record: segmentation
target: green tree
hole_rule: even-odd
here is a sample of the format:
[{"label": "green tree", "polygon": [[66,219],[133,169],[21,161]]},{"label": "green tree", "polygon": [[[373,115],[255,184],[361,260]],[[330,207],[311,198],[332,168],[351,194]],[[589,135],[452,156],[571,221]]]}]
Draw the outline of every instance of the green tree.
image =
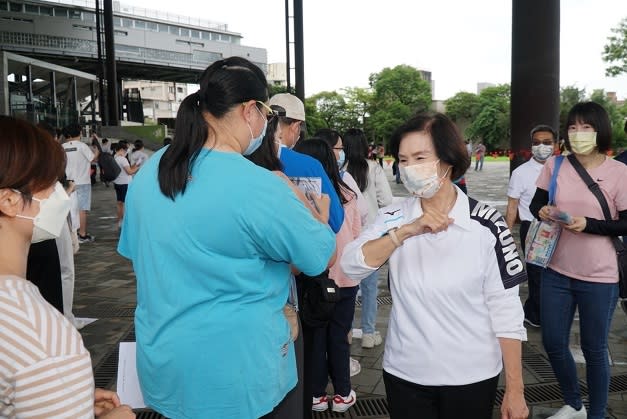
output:
[{"label": "green tree", "polygon": [[510,143],[510,128],[509,124],[510,106],[510,87],[507,83],[482,90],[478,97],[479,99],[479,111],[477,115],[471,123],[466,132],[472,139],[482,139],[483,143],[488,149],[501,148],[508,148]]},{"label": "green tree", "polygon": [[602,57],[603,59],[608,65],[605,71],[606,76],[616,76],[623,73],[627,73],[627,17],[621,20],[616,28],[612,28],[611,32],[615,34],[607,38],[609,43],[604,46]]},{"label": "green tree", "polygon": [[365,124],[369,115],[370,110],[373,99],[373,94],[372,89],[355,87],[350,87],[343,90],[346,103],[346,126],[342,131],[342,132],[349,128],[360,128],[366,131],[366,127]]},{"label": "green tree", "polygon": [[431,106],[432,101],[430,84],[423,77],[419,70],[407,65],[399,65],[393,68],[386,68],[378,73],[370,74],[370,85],[373,92],[373,96],[367,123],[368,128],[375,142],[387,142],[393,131],[415,113],[428,110]]},{"label": "green tree", "polygon": [[561,133],[565,132],[565,126],[568,113],[572,107],[576,104],[585,100],[585,89],[579,89],[574,86],[567,86],[560,89],[560,128]]},{"label": "green tree", "polygon": [[625,119],[626,115],[621,112],[622,108],[618,108],[617,104],[610,100],[607,96],[606,92],[602,89],[595,89],[590,96],[590,100],[599,104],[604,107],[608,114],[612,128],[612,142],[613,148],[621,147],[627,145],[627,139],[624,130]]},{"label": "green tree", "polygon": [[473,93],[465,92],[458,92],[457,94],[445,101],[446,113],[454,122],[461,120],[471,121],[477,116],[480,110],[480,103],[479,96]]}]

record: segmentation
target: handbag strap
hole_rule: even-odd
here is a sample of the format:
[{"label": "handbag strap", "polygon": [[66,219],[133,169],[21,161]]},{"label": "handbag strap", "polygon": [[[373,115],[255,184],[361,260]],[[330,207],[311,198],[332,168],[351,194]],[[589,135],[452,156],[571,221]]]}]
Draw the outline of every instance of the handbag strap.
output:
[{"label": "handbag strap", "polygon": [[[611,221],[612,218],[608,203],[597,182],[594,181],[587,171],[572,153],[568,157],[570,163],[592,193],[598,200],[603,211],[604,216],[607,221]],[[611,236],[612,242],[617,252],[621,252],[624,248],[622,243],[617,237]]]},{"label": "handbag strap", "polygon": [[555,202],[555,198],[557,187],[557,176],[562,163],[564,157],[560,155],[555,158],[555,164],[551,179],[549,186],[549,204],[554,206]]}]

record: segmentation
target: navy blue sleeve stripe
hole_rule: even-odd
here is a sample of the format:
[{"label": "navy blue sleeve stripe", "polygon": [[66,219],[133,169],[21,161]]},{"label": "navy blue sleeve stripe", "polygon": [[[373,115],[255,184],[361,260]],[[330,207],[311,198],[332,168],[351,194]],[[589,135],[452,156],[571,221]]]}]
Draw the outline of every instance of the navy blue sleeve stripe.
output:
[{"label": "navy blue sleeve stripe", "polygon": [[514,239],[502,215],[494,208],[486,204],[481,203],[469,197],[470,218],[488,229],[495,236],[496,240],[494,248],[502,281],[505,289],[511,288],[527,280],[527,275],[524,262],[519,255]]}]

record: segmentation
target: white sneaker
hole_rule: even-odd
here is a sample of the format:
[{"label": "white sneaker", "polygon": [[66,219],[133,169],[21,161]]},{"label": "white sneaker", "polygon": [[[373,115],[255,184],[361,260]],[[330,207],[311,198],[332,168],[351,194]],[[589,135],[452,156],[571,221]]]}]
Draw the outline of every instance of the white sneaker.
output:
[{"label": "white sneaker", "polygon": [[351,357],[349,362],[350,370],[350,377],[352,377],[360,373],[361,371],[361,367],[359,361]]},{"label": "white sneaker", "polygon": [[313,397],[312,406],[312,410],[315,411],[322,412],[327,410],[328,408],[328,399],[327,395],[324,395],[320,397]]},{"label": "white sneaker", "polygon": [[381,344],[382,342],[382,338],[379,332],[375,331],[374,333],[364,333],[362,336],[362,348],[372,348]]},{"label": "white sneaker", "polygon": [[586,419],[587,417],[585,406],[582,406],[580,410],[576,410],[569,405],[564,405],[560,410],[553,415],[546,419]]},{"label": "white sneaker", "polygon": [[351,390],[348,396],[344,397],[338,394],[335,395],[333,399],[333,405],[332,410],[339,413],[346,412],[349,408],[355,404],[356,400],[356,394],[354,390]]}]

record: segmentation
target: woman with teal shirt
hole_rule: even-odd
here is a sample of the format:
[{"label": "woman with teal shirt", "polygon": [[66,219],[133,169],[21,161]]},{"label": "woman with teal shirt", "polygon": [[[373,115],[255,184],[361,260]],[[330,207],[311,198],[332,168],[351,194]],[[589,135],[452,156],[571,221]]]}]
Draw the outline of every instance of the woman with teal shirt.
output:
[{"label": "woman with teal shirt", "polygon": [[[296,369],[290,329],[283,311],[289,292],[290,264],[312,276],[324,271],[335,250],[335,236],[326,224],[316,219],[282,179],[242,157],[252,153],[260,143],[272,112],[264,102],[268,99],[266,79],[261,70],[244,58],[232,57],[216,62],[207,68],[200,79],[200,90],[183,100],[177,115],[177,131],[172,144],[156,153],[136,176],[128,191],[125,216],[118,251],[133,262],[137,278],[137,307],[135,316],[138,374],[145,403],[163,415],[174,418],[293,418],[299,415],[280,403],[296,384]],[[328,198],[322,197],[317,203],[323,219],[328,219]]]}]

